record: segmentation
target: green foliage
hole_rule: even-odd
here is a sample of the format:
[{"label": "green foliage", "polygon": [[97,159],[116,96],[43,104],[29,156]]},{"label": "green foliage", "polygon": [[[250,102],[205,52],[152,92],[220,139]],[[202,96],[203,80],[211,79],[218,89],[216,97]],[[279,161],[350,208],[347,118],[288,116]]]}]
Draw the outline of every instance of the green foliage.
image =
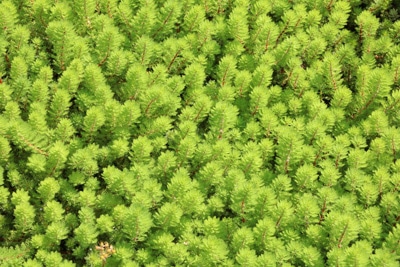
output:
[{"label": "green foliage", "polygon": [[400,166],[399,104],[400,28],[395,1],[247,1],[169,1],[151,0],[15,1],[5,0],[0,5],[0,266],[397,266],[399,258]]},{"label": "green foliage", "polygon": [[60,190],[60,186],[59,183],[53,178],[49,177],[41,181],[37,190],[40,195],[43,202],[47,202],[53,199],[56,193]]},{"label": "green foliage", "polygon": [[0,262],[2,266],[16,266],[24,263],[25,259],[29,258],[30,247],[28,246],[24,243],[21,244],[14,247],[0,247]]},{"label": "green foliage", "polygon": [[128,207],[118,206],[114,209],[113,216],[115,222],[118,227],[121,227],[122,232],[127,235],[130,241],[134,243],[140,242],[146,239],[146,234],[153,225],[152,218],[150,212],[144,207],[138,203],[132,205]]}]

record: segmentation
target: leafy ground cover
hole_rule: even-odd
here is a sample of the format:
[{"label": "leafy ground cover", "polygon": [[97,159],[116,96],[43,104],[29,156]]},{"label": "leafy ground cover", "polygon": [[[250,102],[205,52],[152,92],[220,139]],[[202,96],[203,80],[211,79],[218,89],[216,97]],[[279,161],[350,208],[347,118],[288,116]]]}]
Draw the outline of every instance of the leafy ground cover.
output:
[{"label": "leafy ground cover", "polygon": [[400,104],[400,38],[399,1],[339,0],[188,0],[182,1],[140,0],[86,0],[54,1],[2,0],[0,7],[0,266],[314,266],[399,266],[400,252]]}]

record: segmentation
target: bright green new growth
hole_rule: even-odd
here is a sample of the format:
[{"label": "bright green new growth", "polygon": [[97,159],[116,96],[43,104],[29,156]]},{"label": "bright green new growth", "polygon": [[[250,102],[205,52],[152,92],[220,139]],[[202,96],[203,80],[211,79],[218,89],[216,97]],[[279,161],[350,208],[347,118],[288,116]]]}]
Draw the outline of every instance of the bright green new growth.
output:
[{"label": "bright green new growth", "polygon": [[0,7],[0,266],[322,266],[397,266],[400,259],[400,89],[400,29],[398,1],[258,0],[208,1],[198,0],[171,1],[151,0],[91,0],[53,1],[3,0]]}]

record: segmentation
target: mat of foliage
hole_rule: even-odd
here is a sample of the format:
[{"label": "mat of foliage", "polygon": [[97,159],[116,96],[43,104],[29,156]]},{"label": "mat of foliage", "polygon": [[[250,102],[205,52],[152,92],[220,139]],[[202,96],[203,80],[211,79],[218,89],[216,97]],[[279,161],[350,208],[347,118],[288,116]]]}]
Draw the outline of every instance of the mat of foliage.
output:
[{"label": "mat of foliage", "polygon": [[400,250],[400,38],[399,1],[341,0],[183,0],[70,0],[2,0],[0,7],[0,266],[7,266],[315,266],[399,266]]}]

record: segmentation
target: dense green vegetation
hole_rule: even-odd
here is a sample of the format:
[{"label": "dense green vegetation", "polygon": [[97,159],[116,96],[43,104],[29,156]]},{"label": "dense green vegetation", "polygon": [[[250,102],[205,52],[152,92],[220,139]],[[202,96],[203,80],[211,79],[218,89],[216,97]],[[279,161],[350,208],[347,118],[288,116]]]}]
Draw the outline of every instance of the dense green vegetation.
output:
[{"label": "dense green vegetation", "polygon": [[140,0],[1,0],[0,8],[0,266],[7,266],[292,266],[399,266],[400,252],[400,28],[399,1],[383,0]]}]

